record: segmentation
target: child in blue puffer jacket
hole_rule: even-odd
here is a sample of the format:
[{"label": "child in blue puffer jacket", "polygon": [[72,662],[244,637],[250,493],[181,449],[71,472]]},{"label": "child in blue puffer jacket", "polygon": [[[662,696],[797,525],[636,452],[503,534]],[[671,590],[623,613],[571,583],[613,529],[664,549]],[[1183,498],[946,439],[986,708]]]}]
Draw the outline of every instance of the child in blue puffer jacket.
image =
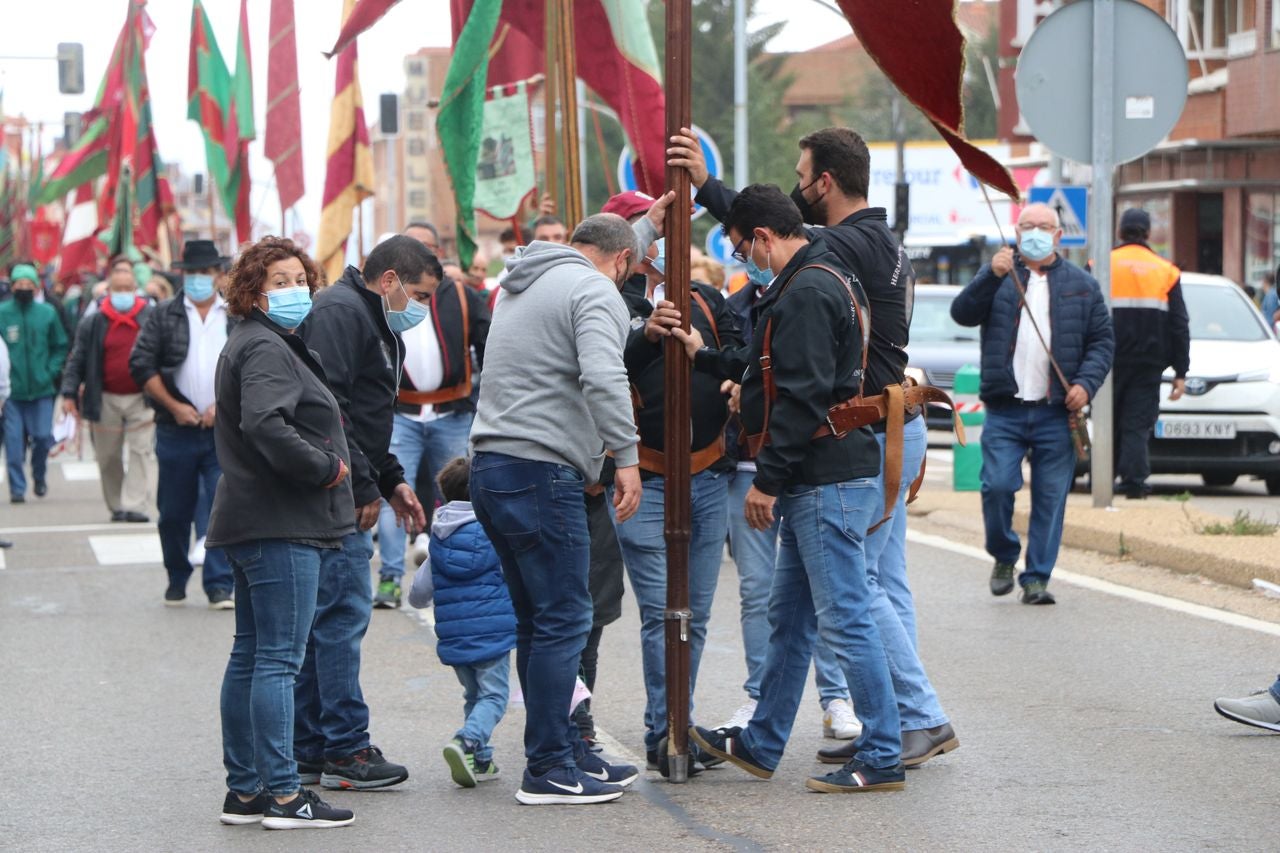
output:
[{"label": "child in blue puffer jacket", "polygon": [[432,524],[427,565],[421,566],[415,576],[409,596],[410,605],[422,609],[434,602],[437,653],[442,663],[452,666],[464,689],[464,725],[442,751],[455,783],[470,788],[499,776],[489,739],[505,712],[509,693],[509,652],[515,645],[515,615],[498,556],[477,520],[469,500],[469,461],[458,457],[444,466],[436,480],[446,503],[437,510]]}]

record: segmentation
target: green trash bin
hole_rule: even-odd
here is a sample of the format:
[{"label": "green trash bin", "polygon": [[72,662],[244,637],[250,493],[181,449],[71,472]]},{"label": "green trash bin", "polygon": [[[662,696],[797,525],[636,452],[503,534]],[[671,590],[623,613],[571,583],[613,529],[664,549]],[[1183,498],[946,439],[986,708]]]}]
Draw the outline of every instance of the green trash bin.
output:
[{"label": "green trash bin", "polygon": [[953,444],[953,490],[958,491],[978,491],[981,487],[982,454],[981,437],[985,416],[985,410],[979,398],[980,384],[980,369],[972,365],[965,365],[957,371],[953,386],[953,399],[966,433],[966,445],[961,446],[957,440]]}]

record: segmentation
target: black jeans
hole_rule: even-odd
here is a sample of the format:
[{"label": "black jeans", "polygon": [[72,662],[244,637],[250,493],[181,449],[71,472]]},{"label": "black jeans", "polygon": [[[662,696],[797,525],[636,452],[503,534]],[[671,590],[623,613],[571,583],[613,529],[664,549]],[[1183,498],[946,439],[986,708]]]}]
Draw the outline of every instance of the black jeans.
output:
[{"label": "black jeans", "polygon": [[1159,413],[1161,377],[1164,368],[1145,365],[1117,365],[1113,371],[1115,459],[1115,470],[1121,492],[1142,494],[1146,489],[1146,482],[1150,474],[1149,445]]}]

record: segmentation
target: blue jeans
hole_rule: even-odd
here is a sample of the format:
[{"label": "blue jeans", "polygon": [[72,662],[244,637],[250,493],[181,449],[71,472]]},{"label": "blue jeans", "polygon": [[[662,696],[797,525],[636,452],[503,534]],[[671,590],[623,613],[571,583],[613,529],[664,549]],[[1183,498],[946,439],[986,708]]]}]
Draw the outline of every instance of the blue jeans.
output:
[{"label": "blue jeans", "polygon": [[27,483],[24,472],[27,438],[31,440],[31,466],[33,479],[37,483],[45,483],[47,472],[47,458],[52,445],[53,396],[27,401],[9,399],[4,405],[4,440],[10,493],[11,497],[25,496]]},{"label": "blue jeans", "polygon": [[556,767],[574,767],[574,743],[580,741],[569,711],[583,649],[592,627],[593,608],[588,586],[589,539],[582,474],[569,466],[521,459],[500,453],[475,453],[471,470],[471,498],[477,517],[500,557],[517,619],[517,671],[526,704],[525,750],[529,771],[538,775]]},{"label": "blue jeans", "polygon": [[1066,410],[1059,404],[1031,407],[1016,406],[988,408],[981,441],[983,463],[981,490],[987,552],[1000,563],[1017,563],[1021,549],[1020,537],[1011,529],[1015,496],[1023,486],[1022,461],[1031,452],[1031,507],[1026,554],[1026,569],[1018,579],[1022,585],[1035,581],[1048,582],[1058,554],[1067,499],[1072,485],[1076,459],[1070,435]]},{"label": "blue jeans", "polygon": [[360,687],[361,642],[367,630],[372,611],[372,598],[370,578],[371,534],[358,532],[342,537],[342,549],[322,549],[320,583],[312,630],[306,644],[306,653],[295,691],[294,753],[296,757],[311,762],[344,758],[369,746],[369,712]]},{"label": "blue jeans", "polygon": [[300,784],[291,744],[294,713],[294,683],[303,660],[308,634],[313,620],[321,563],[321,549],[279,540],[258,540],[227,547],[235,583],[235,637],[221,690],[221,709],[223,753],[229,791],[249,795],[264,789],[271,795],[285,796],[299,790]]},{"label": "blue jeans", "polygon": [[[170,588],[184,590],[193,571],[188,555],[191,547],[193,522],[197,530],[207,529],[209,505],[200,502],[202,486],[211,498],[221,473],[216,454],[214,430],[195,427],[185,427],[169,423],[156,423],[156,455],[158,462],[158,479],[157,500],[159,512],[158,531]],[[218,548],[207,549],[202,569],[203,589],[208,596],[216,592],[230,592],[233,585],[232,574],[226,555]]]},{"label": "blue jeans", "polygon": [[[390,450],[403,467],[406,482],[412,486],[416,480],[420,467],[425,464],[429,469],[437,472],[453,458],[466,455],[473,413],[457,412],[441,416],[433,421],[423,423],[397,413],[394,419]],[[381,561],[380,574],[398,579],[403,576],[407,537],[407,531],[397,525],[394,510],[384,501],[380,510],[378,522],[378,538]],[[431,516],[431,506],[426,506],[427,518]]]},{"label": "blue jeans", "polygon": [[[770,633],[768,614],[769,598],[777,553],[778,521],[765,531],[753,530],[746,520],[744,511],[745,499],[755,476],[751,471],[738,471],[729,475],[728,494],[728,530],[730,554],[736,563],[739,579],[741,628],[748,676],[743,688],[749,697],[758,700]],[[820,703],[824,709],[834,698],[848,699],[848,688],[835,656],[819,639],[814,650],[815,683],[818,690]]]},{"label": "blue jeans", "polygon": [[775,509],[781,515],[780,546],[770,599],[769,616],[771,632],[759,703],[753,718],[740,739],[765,768],[774,768],[780,762],[802,695],[816,636],[834,651],[852,691],[853,703],[864,730],[856,741],[857,758],[875,769],[895,766],[900,760],[901,730],[888,660],[872,611],[873,593],[867,577],[864,543],[867,528],[881,517],[883,506],[874,477],[818,486],[799,486],[785,489]]},{"label": "blue jeans", "polygon": [[[647,699],[644,717],[646,750],[655,750],[667,731],[665,624],[664,613],[667,601],[667,564],[664,531],[665,484],[661,476],[644,480],[640,506],[634,517],[615,526],[629,580],[639,608],[643,674]],[[727,476],[724,472],[703,471],[691,478],[691,536],[688,556],[690,621],[690,696],[693,695],[721,564],[727,527]]]},{"label": "blue jeans", "polygon": [[[868,579],[872,595],[871,610],[884,644],[897,700],[901,725],[905,731],[932,728],[950,722],[918,656],[914,604],[907,578],[906,549],[906,501],[911,483],[919,472],[927,447],[927,429],[924,417],[906,423],[904,433],[902,480],[897,502],[890,520],[868,536],[865,543]],[[879,494],[879,513],[883,513],[883,473],[876,478]],[[880,432],[877,436],[883,458],[886,436]]]},{"label": "blue jeans", "polygon": [[456,732],[456,737],[479,745],[474,753],[477,762],[488,762],[492,757],[494,748],[488,743],[494,730],[503,717],[508,703],[510,658],[508,653],[496,659],[471,665],[457,665],[452,668],[464,689],[464,726]]}]

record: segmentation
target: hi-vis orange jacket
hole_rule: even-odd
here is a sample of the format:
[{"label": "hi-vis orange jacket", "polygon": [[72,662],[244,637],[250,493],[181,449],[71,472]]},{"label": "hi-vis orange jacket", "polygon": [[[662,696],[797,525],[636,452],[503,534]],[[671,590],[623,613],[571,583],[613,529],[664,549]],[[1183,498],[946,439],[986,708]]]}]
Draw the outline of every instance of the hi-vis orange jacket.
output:
[{"label": "hi-vis orange jacket", "polygon": [[1189,334],[1188,317],[1181,290],[1179,269],[1155,253],[1144,243],[1124,243],[1111,252],[1111,294],[1116,345],[1115,366],[1119,368],[1141,365],[1163,368],[1171,365],[1177,377],[1185,377],[1189,366]]}]

